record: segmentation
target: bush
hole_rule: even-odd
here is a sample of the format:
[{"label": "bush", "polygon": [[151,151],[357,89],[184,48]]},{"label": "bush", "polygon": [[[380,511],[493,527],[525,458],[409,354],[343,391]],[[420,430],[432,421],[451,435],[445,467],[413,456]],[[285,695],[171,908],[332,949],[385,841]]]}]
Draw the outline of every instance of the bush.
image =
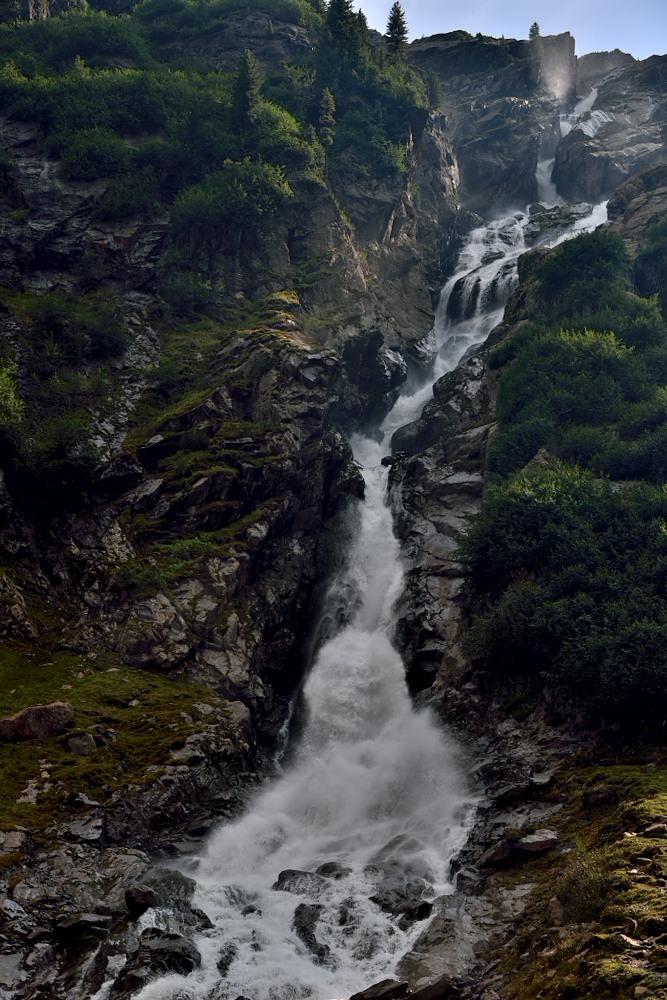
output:
[{"label": "bush", "polygon": [[171,226],[176,242],[191,247],[194,252],[200,246],[210,253],[223,245],[227,229],[232,226],[247,226],[263,215],[275,209],[280,202],[293,194],[282,170],[270,164],[246,159],[239,161],[225,160],[223,168],[205,179],[201,184],[190,187],[175,201],[172,211]]},{"label": "bush", "polygon": [[610,299],[622,297],[624,289],[623,278],[628,267],[628,260],[624,242],[620,237],[599,230],[565,242],[538,264],[535,271],[538,281],[538,290],[545,311],[552,319],[586,313],[592,313],[609,304]]},{"label": "bush", "polygon": [[0,362],[0,430],[6,430],[16,426],[22,421],[24,410],[24,404],[18,392],[17,379],[19,371],[17,363],[13,361],[5,360]]},{"label": "bush", "polygon": [[68,140],[61,140],[60,144],[65,147],[60,164],[60,173],[63,178],[90,181],[102,177],[114,177],[128,172],[131,162],[131,153],[125,142],[115,133],[103,127],[79,131]]},{"label": "bush", "polygon": [[535,470],[490,488],[464,542],[464,555],[470,582],[487,608],[474,619],[467,640],[468,651],[478,667],[503,676],[521,674],[569,691],[591,716],[631,729],[639,719],[643,725],[658,725],[667,709],[667,626],[664,620],[664,602],[667,595],[667,492],[642,485],[619,490],[580,470],[560,466],[552,470]]}]

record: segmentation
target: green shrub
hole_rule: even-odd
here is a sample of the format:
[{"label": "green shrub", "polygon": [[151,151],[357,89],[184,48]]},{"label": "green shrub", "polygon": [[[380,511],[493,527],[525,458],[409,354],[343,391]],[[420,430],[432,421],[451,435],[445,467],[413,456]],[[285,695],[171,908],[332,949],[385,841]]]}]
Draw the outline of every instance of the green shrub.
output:
[{"label": "green shrub", "polygon": [[553,318],[595,313],[614,299],[622,298],[624,290],[623,278],[628,267],[628,260],[624,242],[620,237],[598,230],[565,242],[538,264],[535,272],[538,278],[538,289],[546,314]]},{"label": "green shrub", "polygon": [[131,153],[125,142],[115,133],[104,127],[98,127],[78,132],[62,143],[65,147],[60,164],[60,173],[63,178],[78,180],[94,180],[100,177],[114,177],[128,172],[131,161]]},{"label": "green shrub", "polygon": [[245,158],[241,161],[226,160],[221,170],[207,177],[201,184],[190,187],[174,202],[171,218],[171,226],[176,242],[194,249],[202,247],[210,253],[223,244],[229,226],[247,226],[263,215],[272,211],[282,201],[293,194],[282,170],[270,164]]},{"label": "green shrub", "polygon": [[0,430],[5,430],[12,427],[16,427],[22,420],[24,412],[24,404],[18,392],[17,378],[19,373],[18,364],[13,361],[5,360],[0,362]]},{"label": "green shrub", "polygon": [[619,490],[581,470],[560,466],[550,470],[534,470],[492,487],[485,496],[479,516],[473,520],[463,550],[470,582],[487,608],[475,618],[465,643],[477,666],[501,676],[520,674],[568,691],[591,716],[631,729],[639,718],[645,725],[657,725],[667,709],[667,626],[664,613],[667,594],[667,492],[641,485]]}]

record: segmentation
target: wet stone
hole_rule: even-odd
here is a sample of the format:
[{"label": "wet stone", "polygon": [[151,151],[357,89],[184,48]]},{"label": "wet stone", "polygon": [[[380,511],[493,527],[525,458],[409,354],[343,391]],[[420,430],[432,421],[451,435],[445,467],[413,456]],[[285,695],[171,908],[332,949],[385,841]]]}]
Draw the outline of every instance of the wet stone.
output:
[{"label": "wet stone", "polygon": [[323,909],[322,905],[302,903],[295,910],[292,925],[296,933],[313,955],[317,963],[321,963],[328,957],[330,950],[327,946],[318,941],[315,935],[314,929],[321,915]]},{"label": "wet stone", "polygon": [[125,900],[129,914],[133,918],[138,918],[150,908],[156,905],[157,901],[157,893],[151,888],[144,885],[130,886],[125,892]]},{"label": "wet stone", "polygon": [[392,979],[385,979],[352,996],[349,1000],[399,1000],[410,995],[411,991],[407,982],[402,982]]},{"label": "wet stone", "polygon": [[326,862],[318,867],[316,870],[316,874],[324,877],[338,880],[344,878],[352,873],[352,869],[337,862]]},{"label": "wet stone", "polygon": [[288,869],[280,872],[277,880],[271,887],[276,890],[318,897],[327,887],[327,880],[320,875],[306,871]]}]

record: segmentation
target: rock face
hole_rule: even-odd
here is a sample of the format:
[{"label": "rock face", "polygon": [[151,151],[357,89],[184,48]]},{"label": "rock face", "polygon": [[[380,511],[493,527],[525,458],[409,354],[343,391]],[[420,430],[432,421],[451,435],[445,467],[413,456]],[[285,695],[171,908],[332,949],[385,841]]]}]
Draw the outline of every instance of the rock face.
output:
[{"label": "rock face", "polygon": [[[664,136],[667,94],[667,56],[656,56],[640,62],[621,52],[597,53],[576,59],[573,39],[568,33],[525,41],[474,38],[463,31],[417,40],[410,47],[410,59],[423,69],[436,74],[443,88],[443,105],[460,172],[460,198],[467,209],[483,213],[504,208],[521,208],[537,199],[535,168],[538,158],[556,157],[552,179],[566,201],[598,202],[608,197],[622,181],[666,160]],[[596,98],[591,108],[572,129],[561,116],[589,94],[596,87]]]},{"label": "rock face", "polygon": [[460,172],[460,196],[465,207],[475,212],[496,211],[503,207],[523,207],[537,197],[535,166],[539,154],[556,147],[558,111],[570,101],[575,90],[576,68],[573,39],[568,33],[540,38],[530,42],[476,37],[458,31],[414,41],[410,47],[410,59],[420,68],[436,74],[442,86],[444,97],[442,108],[455,149]]},{"label": "rock face", "polygon": [[[655,56],[638,63],[622,61],[617,67],[600,66],[604,75],[594,83],[597,91],[591,110],[565,135],[557,150],[553,178],[561,194],[569,201],[583,200],[598,201],[608,197],[625,180],[667,160],[664,137],[667,120],[667,56]],[[586,84],[593,82],[587,73]]]}]

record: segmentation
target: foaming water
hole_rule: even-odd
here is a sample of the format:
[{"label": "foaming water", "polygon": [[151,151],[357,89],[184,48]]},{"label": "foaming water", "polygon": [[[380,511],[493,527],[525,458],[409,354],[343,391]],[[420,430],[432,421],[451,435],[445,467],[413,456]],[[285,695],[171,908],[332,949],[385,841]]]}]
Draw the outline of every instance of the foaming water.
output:
[{"label": "foaming water", "polygon": [[[399,923],[371,897],[412,882],[425,904],[450,891],[450,860],[464,843],[476,800],[469,791],[458,752],[427,711],[415,712],[405,684],[403,664],[390,639],[394,605],[403,585],[399,548],[385,500],[386,469],[373,465],[364,469],[366,491],[358,534],[348,561],[355,569],[360,596],[350,622],[321,648],[305,686],[306,721],[301,742],[286,773],[257,796],[248,814],[216,832],[197,870],[197,903],[213,921],[214,930],[201,938],[202,969],[188,977],[170,976],[151,984],[138,995],[144,1000],[248,997],[252,1000],[283,1000],[312,997],[316,1000],[348,995],[387,975],[423,928],[423,921]],[[356,439],[358,457],[368,449],[368,440]],[[302,932],[304,919],[311,934]]]},{"label": "foaming water", "polygon": [[[392,643],[395,604],[403,589],[403,569],[386,496],[387,470],[380,464],[395,429],[417,418],[432,393],[432,384],[481,343],[502,317],[504,306],[517,281],[516,261],[524,249],[525,212],[473,230],[461,253],[457,270],[443,289],[434,332],[439,353],[427,384],[400,398],[374,439],[356,436],[352,443],[367,486],[345,564],[330,585],[323,613],[325,638],[316,656],[304,688],[305,719],[300,740],[284,773],[257,794],[245,816],[218,829],[196,867],[196,905],[206,912],[214,927],[197,938],[202,967],[187,977],[168,975],[143,988],[137,1000],[322,1000],[348,996],[389,975],[424,927],[424,919],[399,919],[382,908],[388,897],[417,899],[427,906],[452,890],[449,865],[466,840],[477,802],[468,783],[460,750],[440,728],[428,710],[415,711],[405,685],[405,667]],[[143,918],[147,926],[168,918],[154,911]]]}]

